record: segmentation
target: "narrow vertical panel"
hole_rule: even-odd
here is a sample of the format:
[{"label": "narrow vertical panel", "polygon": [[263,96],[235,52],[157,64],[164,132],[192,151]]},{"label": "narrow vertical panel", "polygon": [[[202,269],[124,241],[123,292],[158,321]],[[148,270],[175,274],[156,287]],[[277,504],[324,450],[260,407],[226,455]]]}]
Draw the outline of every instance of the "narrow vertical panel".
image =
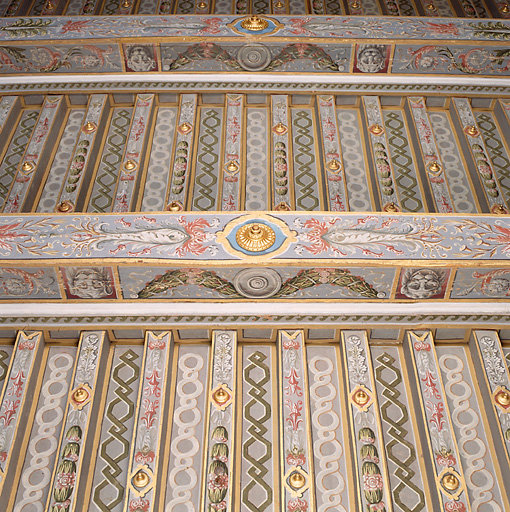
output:
[{"label": "narrow vertical panel", "polygon": [[106,213],[111,212],[115,188],[120,170],[125,145],[127,141],[128,133],[131,121],[132,107],[117,107],[113,109],[111,117],[109,121],[110,125],[105,136],[103,135],[105,141],[103,146],[95,176],[93,178],[93,186],[90,197],[88,200],[87,211],[99,213]]},{"label": "narrow vertical panel", "polygon": [[202,483],[202,499],[204,512],[231,512],[233,508],[232,494],[233,490],[233,479],[235,435],[235,423],[237,348],[237,335],[235,331],[214,331],[212,342],[212,358],[208,407],[207,412],[208,425],[206,436],[206,459],[205,478]]},{"label": "narrow vertical panel", "polygon": [[382,0],[382,3],[388,15],[395,16],[400,16],[402,15],[400,11],[399,1],[397,0],[396,1],[390,0]]},{"label": "narrow vertical panel", "polygon": [[387,109],[382,111],[392,163],[395,176],[396,184],[403,211],[416,213],[425,211],[424,202],[420,178],[419,178],[410,145],[410,139],[402,109]]},{"label": "narrow vertical panel", "polygon": [[251,107],[247,109],[246,134],[246,184],[244,209],[248,211],[259,211],[268,209],[268,197],[270,194],[268,190],[268,163],[269,159],[268,132],[268,110],[265,108],[257,108]]},{"label": "narrow vertical panel", "polygon": [[394,172],[388,148],[388,144],[379,98],[374,96],[363,96],[363,101],[367,122],[367,127],[371,142],[372,153],[375,166],[375,172],[379,186],[380,201],[383,211],[402,211],[402,207],[397,193]]},{"label": "narrow vertical panel", "polygon": [[0,492],[6,483],[12,485],[13,473],[8,474],[11,458],[15,458],[15,465],[19,454],[19,446],[25,430],[26,425],[19,429],[21,418],[27,401],[30,405],[32,395],[35,389],[35,381],[34,374],[36,370],[36,364],[42,353],[44,343],[41,331],[29,334],[21,331],[18,334],[10,366],[7,373],[6,381],[0,403]]},{"label": "narrow vertical panel", "polygon": [[297,211],[312,211],[323,210],[321,198],[322,194],[322,185],[319,178],[317,164],[321,160],[316,157],[317,146],[316,142],[314,113],[313,109],[304,107],[293,107],[291,110],[292,130],[293,176],[294,178],[293,187],[295,199],[295,207]]},{"label": "narrow vertical panel", "polygon": [[344,164],[340,142],[336,112],[335,96],[318,96],[318,103],[321,127],[322,127],[322,142],[324,158],[324,167],[326,171],[325,175],[327,192],[327,211],[348,211],[349,207],[348,204]]},{"label": "narrow vertical panel", "polygon": [[408,97],[408,103],[414,122],[421,148],[425,171],[431,189],[437,213],[450,213],[454,212],[454,207],[442,161],[436,143],[426,106],[425,98],[421,97]]},{"label": "narrow vertical panel", "polygon": [[171,423],[169,459],[166,485],[165,512],[180,512],[185,510],[196,512],[200,511],[201,480],[206,453],[204,445],[204,435],[206,431],[206,406],[208,399],[208,391],[207,387],[209,362],[209,347],[204,345],[179,345],[177,357],[177,373],[175,379],[175,395],[173,415]]},{"label": "narrow vertical panel", "polygon": [[84,117],[85,111],[81,109],[71,109],[56,152],[51,166],[47,173],[46,180],[40,187],[41,191],[39,199],[37,200],[37,212],[54,212],[56,207],[58,197],[77,141]]},{"label": "narrow vertical panel", "polygon": [[341,401],[344,391],[340,386],[339,368],[337,355],[338,347],[312,345],[307,347],[307,357],[313,451],[314,461],[314,481],[317,510],[323,512],[347,512],[353,509],[354,505],[349,498],[349,489],[352,485],[350,472],[347,467],[347,462],[350,458],[348,450],[349,440],[346,434],[348,422],[341,405]]},{"label": "narrow vertical panel", "polygon": [[15,499],[14,512],[27,512],[35,510],[42,510],[48,498],[49,486],[56,458],[59,439],[76,355],[76,347],[53,346],[48,349],[48,356],[37,407]]},{"label": "narrow vertical panel", "polygon": [[145,160],[145,143],[150,127],[152,116],[154,100],[155,94],[138,94],[136,98],[134,110],[129,133],[122,160],[122,164],[117,185],[113,206],[113,212],[126,212],[132,210],[136,184]]},{"label": "narrow vertical panel", "polygon": [[348,193],[349,209],[351,211],[365,212],[374,210],[372,203],[369,185],[371,181],[368,175],[368,166],[366,163],[365,146],[361,129],[358,110],[352,109],[338,109],[337,112],[340,140],[344,162],[346,178],[346,184]]},{"label": "narrow vertical panel", "polygon": [[345,14],[343,5],[341,0],[325,0],[325,13],[323,14],[334,15],[341,15]]},{"label": "narrow vertical panel", "polygon": [[214,13],[217,14],[225,14],[230,15],[232,11],[232,0],[215,0],[214,3]]},{"label": "narrow vertical panel", "polygon": [[141,211],[161,211],[165,209],[166,192],[169,180],[171,160],[174,143],[177,112],[177,107],[163,107],[159,106],[157,114],[148,167],[146,180],[143,189],[143,198],[141,207]]},{"label": "narrow vertical panel", "polygon": [[507,366],[509,369],[510,372],[510,347],[503,347],[503,352],[506,360]]},{"label": "narrow vertical panel", "polygon": [[12,123],[14,118],[18,112],[20,107],[20,101],[18,96],[3,96],[0,100],[0,132],[9,127]]},{"label": "narrow vertical panel", "polygon": [[55,131],[59,129],[60,114],[63,109],[63,96],[48,96],[45,100],[31,138],[21,162],[17,170],[13,185],[5,202],[3,210],[8,213],[15,213],[21,211],[30,187],[43,170],[38,168],[39,166],[43,167],[47,165],[47,160],[52,150]]},{"label": "narrow vertical panel", "polygon": [[505,143],[506,138],[504,130],[498,129],[498,124],[493,112],[483,112],[475,112],[475,114],[478,126],[480,129],[493,166],[493,170],[499,183],[503,195],[507,204],[510,204],[510,157],[509,152]]},{"label": "narrow vertical panel", "polygon": [[281,210],[289,210],[294,208],[289,184],[293,182],[291,167],[292,160],[289,134],[290,128],[288,96],[284,95],[271,96],[271,114],[272,156],[272,209]]},{"label": "narrow vertical panel", "polygon": [[[90,157],[92,151],[98,134],[98,128],[102,124],[103,118],[106,114],[108,110],[107,104],[109,97],[105,94],[95,94],[90,97],[77,142],[67,167],[65,175],[62,180],[58,196],[54,198],[52,193],[51,200],[51,211],[58,207],[58,211],[74,211],[81,190],[84,185],[84,179],[88,166],[92,163]],[[44,204],[44,209],[41,209],[43,205],[39,204],[38,211],[50,211],[50,204],[48,198]],[[47,184],[53,183],[55,179],[51,172]],[[103,136],[100,132],[99,137]]]},{"label": "narrow vertical panel", "polygon": [[191,161],[193,141],[193,136],[195,128],[195,118],[198,98],[196,94],[183,94],[180,98],[180,108],[178,118],[176,148],[172,165],[171,178],[169,186],[168,201],[171,208],[175,211],[181,210],[184,208],[186,200],[186,194],[192,166]]},{"label": "narrow vertical panel", "polygon": [[156,503],[155,488],[161,463],[161,431],[166,411],[165,406],[168,395],[168,383],[171,364],[170,358],[172,346],[171,333],[167,331],[158,334],[148,331],[146,334],[142,375],[140,391],[138,398],[138,409],[135,424],[128,472],[127,491],[123,510],[133,510],[140,509],[146,512],[154,512]]},{"label": "narrow vertical panel", "polygon": [[309,406],[307,366],[303,331],[279,331],[279,348],[280,366],[279,370],[280,404],[280,469],[282,512],[289,512],[298,511],[306,512],[315,510],[315,494],[313,486],[313,454],[310,439],[311,427],[308,414]]},{"label": "narrow vertical panel", "polygon": [[460,155],[454,131],[452,128],[450,119],[447,112],[433,111],[428,111],[429,118],[432,128],[438,150],[441,158],[452,199],[455,213],[473,213],[477,212],[477,205],[467,176],[468,174]]},{"label": "narrow vertical panel", "polygon": [[240,210],[241,199],[240,194],[241,186],[240,179],[242,175],[240,171],[242,164],[241,157],[242,153],[241,146],[243,134],[245,130],[244,123],[244,95],[232,94],[226,94],[226,101],[225,147],[222,164],[222,188],[221,211],[227,211]]},{"label": "narrow vertical panel", "polygon": [[469,99],[465,98],[453,98],[453,102],[455,106],[461,125],[465,137],[471,149],[474,162],[488,202],[492,213],[501,213],[508,212],[508,206],[503,198],[497,177],[493,173],[493,167],[484,142],[483,137],[478,126],[470,105]]},{"label": "narrow vertical panel", "polygon": [[1,1],[0,6],[0,12],[3,12],[2,17],[9,17],[16,16],[21,7],[24,3],[24,0],[10,0],[12,1],[7,0],[6,2]]},{"label": "narrow vertical panel", "polygon": [[398,4],[399,10],[401,16],[418,16],[419,14],[417,11],[414,1],[415,0],[398,0]]},{"label": "narrow vertical panel", "polygon": [[408,377],[403,368],[398,346],[373,346],[371,350],[371,354],[382,426],[384,443],[387,461],[394,512],[417,512],[431,510],[426,500],[425,485],[420,464],[420,457],[422,449],[417,439],[417,434],[414,430],[411,418],[413,414],[404,380]]},{"label": "narrow vertical panel", "polygon": [[419,394],[426,425],[427,432],[432,451],[432,459],[435,475],[436,485],[439,494],[442,510],[448,512],[455,510],[472,511],[466,495],[465,481],[454,433],[452,426],[450,413],[444,391],[433,340],[431,332],[418,333],[409,331],[408,336],[409,347],[413,357],[419,388]]},{"label": "narrow vertical panel", "polygon": [[16,174],[18,166],[28,144],[39,114],[37,110],[29,109],[31,110],[24,110],[21,115],[18,124],[0,165],[0,205],[4,203]]},{"label": "narrow vertical panel", "polygon": [[389,485],[381,426],[373,373],[367,336],[365,331],[342,331],[342,338],[347,375],[351,432],[353,438],[355,450],[355,462],[357,469],[359,496],[360,502],[365,510],[383,510],[387,512],[393,512],[391,497],[388,492]]},{"label": "narrow vertical panel", "polygon": [[128,346],[120,345],[115,347],[104,411],[101,428],[98,452],[95,464],[91,498],[89,504],[88,511],[115,512],[121,512],[126,492],[131,438],[132,440],[140,378],[143,350],[143,346]]},{"label": "narrow vertical panel", "polygon": [[241,452],[240,477],[241,490],[240,495],[240,512],[270,512],[276,509],[278,498],[277,493],[273,491],[278,488],[278,476],[274,473],[275,462],[278,458],[278,448],[277,429],[273,429],[277,409],[276,404],[276,398],[273,394],[276,375],[272,371],[274,364],[274,354],[271,346],[257,346],[245,345],[242,350],[242,405]]},{"label": "narrow vertical panel", "polygon": [[510,506],[500,483],[494,461],[494,451],[487,436],[489,430],[482,413],[475,389],[478,385],[469,367],[468,357],[465,346],[438,346],[436,350],[452,420],[466,481],[466,486],[473,512],[482,512],[486,510],[508,510]]},{"label": "narrow vertical panel", "polygon": [[473,18],[492,18],[485,5],[482,0],[461,0],[460,4],[464,13],[466,17]]},{"label": "narrow vertical panel", "polygon": [[191,195],[192,197],[192,210],[197,211],[213,211],[217,209],[218,194],[219,184],[222,178],[222,164],[220,155],[223,132],[223,107],[216,108],[201,106],[199,118],[200,118],[197,149],[197,153],[194,166],[195,168],[193,188]]},{"label": "narrow vertical panel", "polygon": [[476,344],[478,348],[484,371],[491,395],[493,409],[497,419],[507,453],[506,461],[510,460],[510,371],[505,362],[505,358],[499,337],[496,331],[475,330],[473,333]]},{"label": "narrow vertical panel", "polygon": [[103,331],[81,333],[78,349],[78,355],[66,408],[64,426],[62,430],[57,460],[51,483],[49,487],[50,491],[45,510],[52,512],[79,512],[84,498],[84,493],[89,467],[85,462],[90,462],[90,457],[95,458],[95,453],[90,453],[94,440],[97,409],[101,398],[102,381],[99,377],[101,368],[106,361],[109,347]]}]

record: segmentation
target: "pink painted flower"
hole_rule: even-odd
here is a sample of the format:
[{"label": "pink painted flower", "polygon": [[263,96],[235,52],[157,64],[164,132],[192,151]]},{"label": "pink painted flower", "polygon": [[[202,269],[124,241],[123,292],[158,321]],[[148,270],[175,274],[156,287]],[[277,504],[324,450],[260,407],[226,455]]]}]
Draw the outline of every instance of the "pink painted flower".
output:
[{"label": "pink painted flower", "polygon": [[129,504],[129,512],[148,512],[150,506],[150,502],[148,500],[141,498],[137,498],[132,500],[131,500]]},{"label": "pink painted flower", "polygon": [[229,482],[228,474],[223,473],[221,474],[209,474],[208,485],[208,489],[212,491],[220,491],[224,490],[228,488],[228,480]]},{"label": "pink painted flower", "polygon": [[449,467],[456,465],[456,460],[451,451],[443,447],[439,452],[436,452],[436,460],[438,464],[442,466]]},{"label": "pink painted flower", "polygon": [[308,509],[308,503],[304,500],[302,500],[298,498],[294,499],[292,499],[288,501],[287,508],[288,512],[306,512]]},{"label": "pink painted flower", "polygon": [[383,480],[381,474],[374,474],[370,475],[363,475],[363,487],[365,491],[375,491],[383,489]]},{"label": "pink painted flower", "polygon": [[76,474],[75,472],[71,472],[67,473],[58,473],[57,475],[56,488],[59,489],[74,487]]}]

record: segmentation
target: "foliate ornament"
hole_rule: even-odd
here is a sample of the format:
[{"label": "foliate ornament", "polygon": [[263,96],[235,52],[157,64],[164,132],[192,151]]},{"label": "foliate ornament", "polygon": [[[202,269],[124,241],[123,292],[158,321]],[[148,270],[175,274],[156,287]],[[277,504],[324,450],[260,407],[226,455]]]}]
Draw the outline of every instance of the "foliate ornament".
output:
[{"label": "foliate ornament", "polygon": [[248,298],[256,298],[260,299],[270,297],[276,294],[280,290],[282,282],[280,274],[274,270],[261,268],[251,268],[240,271],[234,278],[233,284],[237,292]]},{"label": "foliate ornament", "polygon": [[271,54],[269,49],[265,45],[258,43],[251,43],[253,44],[248,44],[240,48],[237,54],[237,59],[240,65],[247,71],[261,71],[267,67],[271,61]]},{"label": "foliate ornament", "polygon": [[275,231],[269,226],[265,224],[254,222],[250,222],[239,228],[236,234],[236,240],[239,246],[244,249],[251,252],[261,252],[271,248],[274,244],[276,237]]},{"label": "foliate ornament", "polygon": [[[208,432],[206,486],[204,490],[206,497],[206,511],[211,512],[232,512],[232,482],[234,442],[235,395],[236,345],[236,333],[232,331],[214,331],[213,336],[213,354],[211,382],[211,399],[209,409],[209,428]],[[223,404],[217,404],[219,399]]]}]

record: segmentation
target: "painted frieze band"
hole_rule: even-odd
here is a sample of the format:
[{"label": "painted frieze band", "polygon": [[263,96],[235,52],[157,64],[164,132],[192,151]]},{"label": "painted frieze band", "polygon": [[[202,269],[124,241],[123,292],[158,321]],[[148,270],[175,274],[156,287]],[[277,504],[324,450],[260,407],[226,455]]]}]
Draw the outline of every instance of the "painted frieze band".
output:
[{"label": "painted frieze band", "polygon": [[139,94],[136,99],[131,124],[127,141],[124,151],[123,158],[113,205],[113,212],[125,212],[133,209],[133,198],[138,180],[139,175],[141,174],[144,161],[144,148],[151,122],[155,94]]},{"label": "painted frieze band", "polygon": [[363,101],[367,122],[368,130],[371,142],[372,153],[377,181],[379,186],[380,200],[383,211],[394,212],[400,212],[402,209],[396,188],[394,171],[390,157],[380,102],[379,98],[374,96],[363,96]]},{"label": "painted frieze band", "polygon": [[210,370],[210,383],[207,416],[207,426],[205,448],[205,458],[207,462],[204,473],[202,496],[203,503],[202,508],[203,512],[230,512],[234,510],[233,502],[234,456],[237,394],[236,383],[237,355],[237,331],[214,331],[212,342],[212,360]]},{"label": "painted frieze band", "polygon": [[345,172],[339,136],[338,125],[335,100],[334,96],[318,96],[318,102],[320,119],[322,128],[322,143],[324,154],[324,167],[326,171],[326,181],[328,204],[328,211],[349,211],[347,195]]},{"label": "painted frieze band", "polygon": [[502,194],[498,179],[493,173],[493,167],[486,146],[472,110],[469,99],[465,98],[453,98],[453,102],[455,106],[465,137],[471,149],[474,162],[488,201],[491,212],[498,213],[508,213],[509,210]]},{"label": "painted frieze band", "polygon": [[26,402],[30,403],[30,392],[33,392],[34,380],[33,375],[36,371],[36,363],[40,359],[44,344],[42,332],[27,333],[20,331],[17,337],[10,365],[7,374],[0,403],[0,491],[4,486],[7,480],[9,467],[12,457],[16,457],[24,428],[18,429]]},{"label": "painted frieze band", "polygon": [[106,361],[109,345],[104,331],[82,332],[78,348],[78,355],[68,399],[63,430],[61,436],[57,459],[52,478],[46,509],[52,512],[72,512],[80,510],[80,505],[84,498],[84,487],[87,479],[85,474],[87,470],[86,461],[91,452],[96,428],[97,414],[96,410],[100,400],[102,384],[99,377],[102,367]]},{"label": "painted frieze band", "polygon": [[245,130],[244,123],[244,101],[245,95],[233,94],[227,94],[225,100],[226,106],[225,145],[222,170],[223,181],[221,205],[221,210],[226,211],[241,210],[240,184],[242,175],[241,170],[243,166],[241,145],[242,143],[242,135]]},{"label": "painted frieze band", "polygon": [[304,335],[303,331],[279,331],[278,345],[280,366],[279,370],[280,402],[280,420],[281,506],[282,512],[306,512],[315,510],[315,490],[313,484],[313,454],[310,438],[311,427],[308,414],[309,408],[308,379]]},{"label": "painted frieze band", "polygon": [[420,143],[426,173],[431,189],[436,209],[440,213],[450,213],[454,212],[454,208],[441,158],[436,143],[426,106],[426,101],[424,97],[409,97],[408,102]]},{"label": "painted frieze band", "polygon": [[84,177],[87,170],[98,132],[98,128],[102,125],[103,120],[108,111],[108,96],[105,94],[93,94],[90,97],[82,128],[67,170],[59,197],[56,202],[56,211],[63,213],[71,212],[75,210],[78,196],[84,183]]},{"label": "painted frieze band", "polygon": [[499,337],[496,331],[490,330],[475,330],[473,334],[479,353],[484,371],[485,377],[488,384],[491,395],[493,409],[497,417],[503,441],[505,445],[507,453],[506,461],[510,460],[510,371],[505,362],[505,358]]},{"label": "painted frieze band", "polygon": [[160,459],[161,449],[161,430],[164,419],[165,405],[168,398],[168,387],[167,383],[170,377],[170,360],[172,348],[171,333],[167,331],[158,334],[148,331],[146,334],[141,384],[137,402],[139,406],[138,413],[133,429],[133,437],[128,475],[128,486],[125,499],[124,510],[135,511],[153,512],[156,508],[156,484],[161,463]]},{"label": "painted frieze band", "polygon": [[45,100],[35,127],[23,157],[18,167],[14,181],[7,198],[3,207],[3,211],[9,213],[13,213],[21,211],[29,189],[32,184],[41,174],[44,169],[39,169],[39,165],[46,166],[47,162],[47,157],[51,154],[54,131],[60,129],[59,122],[65,101],[63,96],[47,96]]},{"label": "painted frieze band", "polygon": [[386,458],[371,358],[366,331],[342,331],[342,339],[349,397],[349,411],[351,431],[355,453],[355,463],[357,470],[359,498],[363,508],[368,511],[377,510],[388,512],[393,510],[391,497],[389,493],[389,482]]},{"label": "painted frieze band", "polygon": [[293,182],[292,166],[288,163],[292,161],[289,130],[290,132],[290,125],[289,98],[285,95],[275,95],[271,97],[271,130],[272,152],[272,191],[272,209],[283,211],[293,209],[293,203],[289,183]]},{"label": "painted frieze band", "polygon": [[414,360],[417,376],[421,404],[426,423],[428,436],[432,452],[433,463],[435,471],[435,478],[442,509],[446,512],[457,511],[468,512],[472,510],[466,494],[466,486],[448,405],[445,394],[432,334],[429,330],[421,333],[409,331],[408,336],[409,347]]},{"label": "painted frieze band", "polygon": [[[177,214],[166,213],[111,215],[75,214],[71,217],[37,215],[9,216],[0,222],[0,228],[3,238],[0,248],[0,259],[12,261],[66,259],[93,258],[104,259],[115,258],[136,259],[142,256],[147,259],[164,257],[169,260],[210,261],[212,256],[215,261],[238,261],[242,258],[248,262],[303,260],[328,260],[341,257],[363,260],[427,260],[432,259],[473,261],[506,261],[508,257],[508,219],[504,216],[455,216],[367,214],[348,213],[340,214],[303,214],[288,212],[276,212],[272,214],[254,213],[239,216],[227,213]],[[478,243],[479,238],[485,240],[483,245]]]},{"label": "painted frieze band", "polygon": [[177,135],[173,162],[171,172],[171,180],[169,185],[168,200],[168,209],[171,211],[179,211],[183,209],[185,205],[187,191],[192,167],[192,159],[193,143],[195,128],[195,119],[198,99],[196,94],[182,94],[181,99],[177,129]]}]

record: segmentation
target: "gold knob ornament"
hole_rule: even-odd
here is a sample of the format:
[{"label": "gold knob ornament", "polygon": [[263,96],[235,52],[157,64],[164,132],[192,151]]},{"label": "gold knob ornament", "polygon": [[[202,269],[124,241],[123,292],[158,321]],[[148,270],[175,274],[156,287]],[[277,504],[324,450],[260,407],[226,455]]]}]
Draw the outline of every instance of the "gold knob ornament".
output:
[{"label": "gold knob ornament", "polygon": [[33,162],[25,161],[22,165],[21,169],[23,170],[21,171],[27,172],[31,171],[35,166]]},{"label": "gold knob ornament", "polygon": [[97,128],[97,125],[94,123],[90,121],[88,121],[83,125],[82,130],[83,132],[89,134],[89,133],[93,133]]},{"label": "gold knob ornament", "polygon": [[335,159],[330,160],[327,165],[330,170],[335,171],[339,170],[341,168],[340,163]]},{"label": "gold knob ornament", "polygon": [[186,122],[178,126],[178,131],[183,134],[187,134],[192,130],[192,126],[188,123]]},{"label": "gold knob ornament", "polygon": [[281,122],[279,122],[274,128],[274,132],[280,135],[282,135],[286,133],[287,129],[287,127]]},{"label": "gold knob ornament", "polygon": [[259,252],[270,248],[274,244],[276,237],[274,230],[270,227],[264,224],[258,223],[249,223],[239,228],[236,234],[236,240],[240,247],[251,252]]},{"label": "gold knob ornament", "polygon": [[430,172],[434,173],[438,173],[441,171],[441,167],[437,161],[432,161],[434,162],[430,163],[428,167]]},{"label": "gold knob ornament", "polygon": [[219,405],[223,405],[224,404],[230,399],[230,396],[226,390],[222,388],[218,388],[213,394],[213,398]]},{"label": "gold knob ornament", "polygon": [[399,208],[398,207],[394,202],[389,202],[391,203],[386,204],[383,209],[386,212],[394,212],[392,213],[400,212]]},{"label": "gold knob ornament", "polygon": [[145,487],[149,484],[150,480],[150,478],[148,474],[142,470],[139,470],[134,476],[132,480],[133,484],[136,488],[141,489]]},{"label": "gold knob ornament", "polygon": [[503,204],[496,204],[491,208],[491,212],[495,214],[508,214],[508,210],[505,208]]},{"label": "gold knob ornament", "polygon": [[510,11],[510,6],[507,4],[503,4],[501,8],[501,12],[505,14],[509,13]]},{"label": "gold knob ornament", "polygon": [[173,212],[182,211],[183,209],[183,208],[182,204],[178,201],[173,201],[167,205],[166,210],[169,211]]},{"label": "gold knob ornament", "polygon": [[478,136],[479,133],[476,127],[472,125],[468,126],[467,126],[465,130],[467,134],[471,136],[471,137],[475,137]]},{"label": "gold knob ornament", "polygon": [[124,164],[124,168],[129,171],[130,171],[134,170],[137,166],[136,162],[132,160],[127,160]]},{"label": "gold knob ornament", "polygon": [[80,404],[84,402],[89,398],[89,394],[87,390],[81,387],[76,389],[73,393],[72,397],[75,402]]},{"label": "gold knob ornament", "polygon": [[459,479],[453,474],[449,473],[446,473],[442,478],[442,483],[443,487],[449,491],[454,491],[459,488],[460,483]]},{"label": "gold knob ornament", "polygon": [[372,125],[369,127],[369,131],[373,134],[377,136],[382,134],[384,131],[384,129],[378,124],[374,124],[376,125]]},{"label": "gold knob ornament", "polygon": [[507,390],[502,390],[496,395],[495,399],[498,404],[506,408],[506,407],[510,406],[510,392]]},{"label": "gold knob ornament", "polygon": [[65,201],[60,202],[57,208],[58,211],[64,213],[65,213],[69,212],[73,210],[73,206],[71,202],[67,200],[63,200]]},{"label": "gold knob ornament", "polygon": [[303,487],[306,483],[306,479],[301,473],[296,471],[296,472],[292,473],[289,478],[289,483],[293,489],[299,489]]},{"label": "gold knob ornament", "polygon": [[207,3],[205,2],[199,2],[198,4],[198,8],[201,9],[205,9],[207,7]]},{"label": "gold knob ornament", "polygon": [[354,395],[353,398],[356,404],[360,406],[364,406],[365,405],[369,402],[370,398],[370,396],[363,389],[359,389]]},{"label": "gold knob ornament", "polygon": [[251,31],[259,31],[263,30],[267,28],[269,24],[267,20],[256,15],[254,15],[244,19],[241,23],[242,28]]}]

